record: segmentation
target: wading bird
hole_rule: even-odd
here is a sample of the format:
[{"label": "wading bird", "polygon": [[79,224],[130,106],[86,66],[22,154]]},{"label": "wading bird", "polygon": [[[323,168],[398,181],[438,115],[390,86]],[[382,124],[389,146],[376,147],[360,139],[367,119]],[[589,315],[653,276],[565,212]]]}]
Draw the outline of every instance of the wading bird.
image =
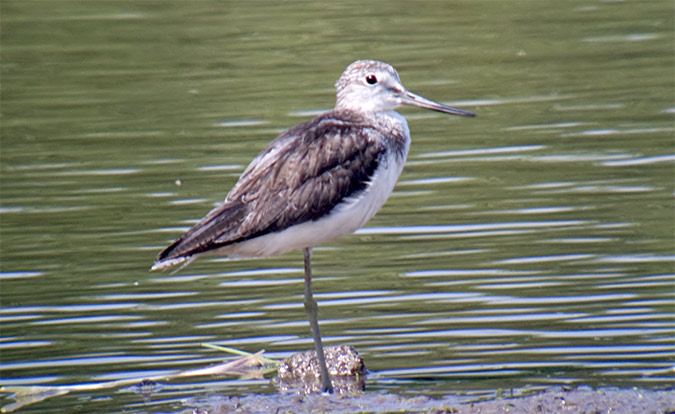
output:
[{"label": "wading bird", "polygon": [[309,320],[320,370],[323,392],[332,392],[332,386],[326,366],[317,317],[317,303],[313,298],[311,284],[311,251],[314,246],[356,231],[375,215],[391,193],[404,165],[411,141],[407,121],[393,109],[404,104],[454,115],[474,117],[473,113],[434,102],[405,90],[394,67],[378,61],[360,60],[349,65],[336,82],[337,96],[335,108],[307,122],[295,126],[280,134],[250,163],[222,203],[216,207],[160,254],[152,270],[164,269],[180,264],[185,265],[205,254],[217,254],[234,258],[266,257],[302,249],[304,257],[305,307]]}]

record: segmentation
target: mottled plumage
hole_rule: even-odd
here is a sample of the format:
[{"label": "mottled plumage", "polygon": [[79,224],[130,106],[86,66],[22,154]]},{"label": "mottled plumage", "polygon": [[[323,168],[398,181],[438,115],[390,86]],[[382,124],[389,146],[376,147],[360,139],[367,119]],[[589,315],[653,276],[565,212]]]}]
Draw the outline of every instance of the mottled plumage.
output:
[{"label": "mottled plumage", "polygon": [[[356,197],[367,188],[378,166],[389,161],[390,155],[402,164],[408,149],[407,130],[392,130],[388,142],[382,131],[385,125],[349,110],[330,112],[287,130],[274,140],[252,161],[223,203],[215,208],[159,256],[160,262],[178,257],[185,258],[239,243],[309,221],[315,221],[327,215],[339,204],[352,197]],[[246,249],[231,247],[230,253],[232,257],[268,256],[307,246],[293,246],[284,244],[271,251],[262,251],[245,253]],[[326,234],[326,239],[337,237]]]},{"label": "mottled plumage", "polygon": [[317,319],[317,307],[311,293],[311,248],[326,241],[354,232],[371,218],[388,198],[403,168],[410,144],[410,136],[406,120],[393,110],[400,105],[409,105],[456,115],[473,116],[472,113],[433,102],[407,91],[402,85],[394,68],[382,62],[366,60],[354,62],[345,70],[336,83],[337,95],[335,109],[289,129],[278,136],[251,162],[224,201],[161,253],[152,270],[162,269],[189,262],[205,253],[217,253],[234,258],[271,256],[303,248],[305,264],[305,305],[309,318],[321,371],[322,387],[326,392],[332,389],[325,363]]}]

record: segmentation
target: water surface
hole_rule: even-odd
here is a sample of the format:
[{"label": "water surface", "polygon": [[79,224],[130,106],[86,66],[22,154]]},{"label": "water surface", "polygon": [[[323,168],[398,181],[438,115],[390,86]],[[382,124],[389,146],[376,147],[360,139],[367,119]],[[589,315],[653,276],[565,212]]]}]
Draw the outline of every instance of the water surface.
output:
[{"label": "water surface", "polygon": [[[408,163],[390,201],[363,230],[314,250],[315,289],[325,344],[354,344],[371,371],[368,390],[431,395],[493,395],[500,389],[533,390],[555,385],[576,385],[662,388],[672,386],[674,350],[674,265],[673,15],[671,2],[568,1],[555,3],[521,0],[514,2],[485,2],[262,3],[255,8],[244,2],[1,2],[2,72],[0,140],[0,373],[3,385],[84,383],[150,375],[212,364],[224,356],[199,345],[212,342],[281,358],[312,346],[302,304],[302,255],[297,252],[274,258],[250,261],[201,260],[177,273],[147,273],[158,252],[224,197],[250,160],[279,132],[334,105],[333,82],[351,61],[368,57],[394,64],[407,88],[429,98],[475,111],[479,117],[466,119],[412,109],[400,111],[408,118],[413,140]],[[181,399],[209,392],[233,395],[276,392],[267,381],[214,377],[172,382],[150,401],[125,389],[73,394],[35,404],[38,411],[165,412],[182,408]]]}]

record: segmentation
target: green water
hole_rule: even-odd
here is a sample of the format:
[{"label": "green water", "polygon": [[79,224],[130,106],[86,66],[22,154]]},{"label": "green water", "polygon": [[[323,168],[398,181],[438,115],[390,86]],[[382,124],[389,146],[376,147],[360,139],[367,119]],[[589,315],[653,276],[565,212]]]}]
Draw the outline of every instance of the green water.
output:
[{"label": "green water", "polygon": [[[673,4],[668,1],[570,1],[267,2],[11,1],[0,2],[0,375],[2,384],[57,384],[102,381],[207,365],[223,357],[199,344],[211,341],[280,358],[312,346],[302,304],[302,256],[298,252],[271,259],[233,262],[205,258],[178,273],[147,273],[159,251],[224,197],[246,165],[277,133],[334,105],[333,83],[351,61],[366,58],[382,60],[396,67],[406,88],[426,97],[476,112],[477,118],[465,119],[412,109],[400,110],[408,119],[413,140],[408,163],[391,199],[364,230],[314,250],[315,288],[325,344],[354,344],[372,372],[367,389],[403,393],[490,395],[500,388],[540,389],[554,384],[661,388],[673,385],[675,285],[674,118],[675,113]],[[208,391],[222,394],[275,393],[269,382],[212,377],[172,385],[148,402],[135,393],[116,390],[54,398],[32,406],[41,412],[165,412],[182,408],[181,399]]]}]

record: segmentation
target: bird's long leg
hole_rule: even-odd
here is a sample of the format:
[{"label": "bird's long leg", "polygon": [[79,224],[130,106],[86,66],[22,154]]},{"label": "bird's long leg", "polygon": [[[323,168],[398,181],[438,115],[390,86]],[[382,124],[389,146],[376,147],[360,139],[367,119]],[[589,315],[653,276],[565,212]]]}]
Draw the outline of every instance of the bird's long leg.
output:
[{"label": "bird's long leg", "polygon": [[311,281],[311,248],[303,248],[304,259],[305,285],[304,306],[307,313],[314,341],[316,354],[318,359],[321,376],[322,388],[323,392],[333,393],[333,389],[328,372],[326,364],[318,322],[318,306],[313,297]]}]

